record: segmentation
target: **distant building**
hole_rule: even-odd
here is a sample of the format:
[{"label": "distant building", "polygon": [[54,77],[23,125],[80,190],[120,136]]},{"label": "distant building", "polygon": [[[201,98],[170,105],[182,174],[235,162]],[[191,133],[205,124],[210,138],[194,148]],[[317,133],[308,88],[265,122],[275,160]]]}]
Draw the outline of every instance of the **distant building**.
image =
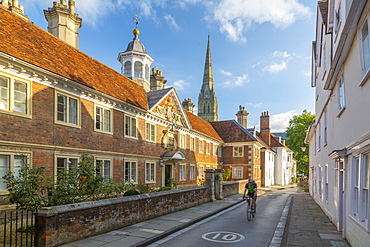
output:
[{"label": "distant building", "polygon": [[212,63],[210,45],[210,38],[208,35],[208,40],[206,56],[204,71],[203,81],[200,93],[198,99],[198,116],[207,121],[218,121],[218,104],[216,94],[214,88],[213,76],[212,67]]},{"label": "distant building", "polygon": [[370,1],[359,1],[327,0],[329,1],[318,1],[316,31],[316,39],[312,45],[312,87],[315,87],[315,109],[316,121],[309,129],[306,139],[309,144],[309,163],[310,193],[337,228],[352,246],[369,246],[370,240],[370,198],[369,194],[370,182],[370,123],[370,45],[369,41],[370,13]]}]

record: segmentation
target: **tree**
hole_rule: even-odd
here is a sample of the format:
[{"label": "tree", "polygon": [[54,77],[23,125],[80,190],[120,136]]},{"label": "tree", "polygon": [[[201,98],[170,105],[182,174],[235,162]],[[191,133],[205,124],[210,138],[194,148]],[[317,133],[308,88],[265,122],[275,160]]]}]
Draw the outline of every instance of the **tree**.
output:
[{"label": "tree", "polygon": [[[305,145],[304,141],[309,127],[315,120],[315,115],[305,109],[300,116],[295,115],[289,122],[289,126],[286,132],[286,138],[287,136],[286,144],[294,153],[294,157],[297,161],[297,172],[303,174],[308,175],[309,158],[308,154],[309,154],[308,146]],[[302,146],[306,147],[306,151],[302,151]]]}]

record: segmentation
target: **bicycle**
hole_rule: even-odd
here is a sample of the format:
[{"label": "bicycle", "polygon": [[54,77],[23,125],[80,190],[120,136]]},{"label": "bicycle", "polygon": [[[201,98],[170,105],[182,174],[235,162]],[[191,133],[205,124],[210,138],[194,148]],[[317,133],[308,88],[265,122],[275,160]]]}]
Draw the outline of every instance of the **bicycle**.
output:
[{"label": "bicycle", "polygon": [[249,196],[248,195],[246,199],[247,203],[248,203],[246,212],[248,221],[249,221],[253,218],[255,217],[255,213],[253,203],[253,198],[252,198]]}]

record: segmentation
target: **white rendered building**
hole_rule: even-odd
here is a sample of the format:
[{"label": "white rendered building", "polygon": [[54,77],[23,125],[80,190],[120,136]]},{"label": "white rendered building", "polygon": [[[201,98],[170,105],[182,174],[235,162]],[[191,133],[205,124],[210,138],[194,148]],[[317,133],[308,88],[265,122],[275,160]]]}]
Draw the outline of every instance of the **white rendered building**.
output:
[{"label": "white rendered building", "polygon": [[306,138],[310,148],[310,192],[312,196],[337,227],[352,246],[369,246],[370,240],[370,199],[369,192],[370,171],[369,167],[370,155],[370,41],[369,33],[370,25],[370,1],[364,0],[330,0],[318,2],[316,33],[316,39],[313,43],[312,68],[312,86],[316,89],[315,102],[316,121],[310,128]]}]

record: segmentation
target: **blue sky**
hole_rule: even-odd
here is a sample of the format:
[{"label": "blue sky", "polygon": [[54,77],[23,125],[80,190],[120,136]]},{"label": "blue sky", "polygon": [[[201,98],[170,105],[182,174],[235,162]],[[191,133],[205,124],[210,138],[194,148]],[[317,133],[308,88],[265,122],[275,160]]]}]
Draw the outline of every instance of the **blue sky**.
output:
[{"label": "blue sky", "polygon": [[[311,44],[315,37],[315,26],[317,1],[313,0],[137,0],[76,0],[76,11],[83,20],[82,26],[80,30],[79,49],[94,58],[120,72],[121,66],[117,59],[119,52],[123,52],[133,37],[132,31],[135,27],[133,16],[138,12],[139,18],[140,40],[145,46],[149,55],[155,60],[152,66],[162,71],[167,81],[166,87],[174,86],[181,100],[190,97],[197,107],[198,96],[202,83],[207,41],[207,36],[210,35],[215,90],[219,105],[219,120],[237,119],[235,115],[242,104],[249,113],[248,119],[248,127],[256,126],[259,130],[259,118],[262,112],[270,111],[272,130],[278,132],[285,130],[291,117],[302,113],[304,109],[314,112],[314,90],[310,86]],[[43,29],[47,29],[47,24],[42,11],[53,5],[52,0],[19,0],[30,20]]]}]

